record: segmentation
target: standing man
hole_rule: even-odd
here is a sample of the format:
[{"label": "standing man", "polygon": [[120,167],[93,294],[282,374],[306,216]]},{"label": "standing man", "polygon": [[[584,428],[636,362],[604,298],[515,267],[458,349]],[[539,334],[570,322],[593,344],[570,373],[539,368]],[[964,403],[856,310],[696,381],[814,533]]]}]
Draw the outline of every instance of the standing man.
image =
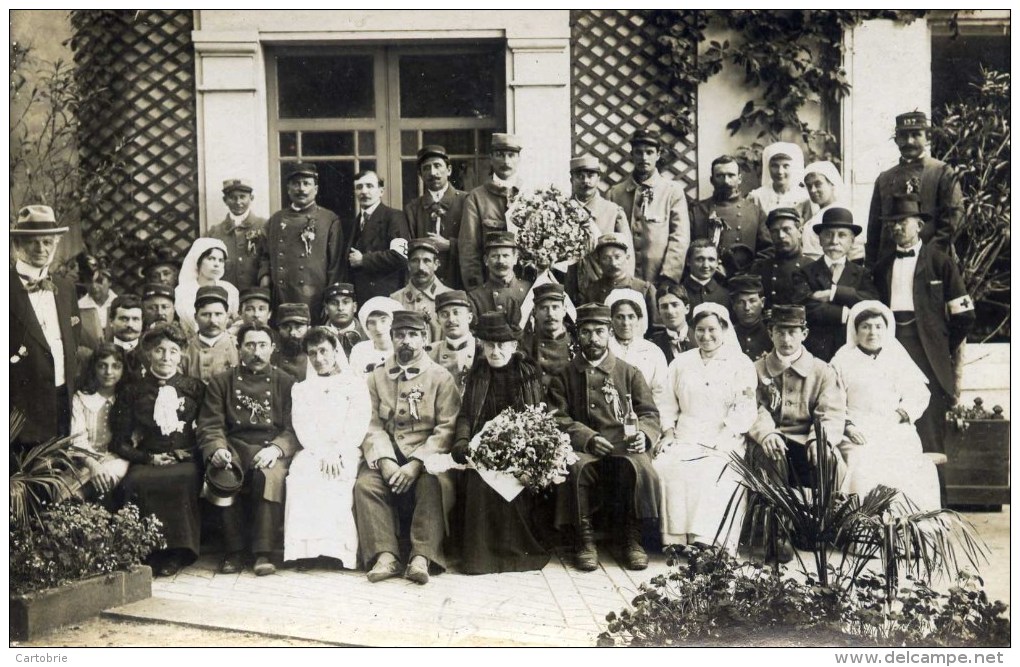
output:
[{"label": "standing man", "polygon": [[310,314],[307,306],[302,303],[281,304],[276,310],[277,320],[279,345],[275,348],[269,362],[284,371],[299,382],[306,380],[309,365],[308,358],[304,348],[303,341],[310,325]]},{"label": "standing man", "polygon": [[226,574],[237,573],[244,567],[244,548],[248,545],[255,558],[254,571],[257,576],[271,575],[276,569],[272,560],[274,553],[282,549],[285,480],[289,463],[299,444],[290,424],[292,377],[269,364],[274,345],[274,332],[260,323],[242,326],[238,336],[240,366],[213,378],[207,388],[197,422],[198,444],[206,467],[224,468],[235,464],[243,473],[243,485],[237,497],[228,506],[216,506],[215,513],[219,515],[225,552],[219,571]]},{"label": "standing man", "polygon": [[795,283],[795,275],[810,263],[811,259],[802,254],[801,217],[794,208],[775,208],[768,215],[767,222],[773,241],[775,252],[774,257],[756,260],[748,270],[749,274],[760,276],[765,291],[766,307],[770,308],[776,305],[788,305],[796,302]]},{"label": "standing man", "polygon": [[416,238],[408,244],[409,281],[403,288],[392,293],[390,297],[401,304],[404,309],[420,312],[429,326],[429,336],[427,342],[439,340],[442,336],[442,330],[436,316],[437,310],[436,299],[438,295],[451,289],[437,278],[438,271],[441,267],[440,252],[431,238]]},{"label": "standing man", "polygon": [[286,185],[290,205],[272,215],[265,228],[266,237],[259,266],[259,279],[262,286],[271,288],[274,307],[282,303],[301,302],[317,310],[321,305],[323,292],[326,286],[339,280],[342,266],[344,241],[340,221],[334,212],[318,206],[315,200],[318,192],[318,174],[316,165],[307,163],[293,163],[289,168]]},{"label": "standing man", "polygon": [[[140,337],[143,330],[143,321],[142,302],[136,295],[129,294],[117,298],[113,303],[110,310],[109,341],[124,351],[125,359],[125,366],[123,380],[125,386],[141,379],[146,375],[145,359],[139,344]],[[84,368],[86,364],[80,363],[78,368]]]},{"label": "standing man", "polygon": [[225,289],[218,285],[205,285],[198,288],[195,299],[195,318],[197,326],[197,334],[188,341],[187,347],[183,350],[180,367],[182,373],[200,380],[206,385],[215,376],[238,365],[239,361],[237,345],[233,336],[227,330],[228,295]]},{"label": "standing man", "polygon": [[173,288],[161,283],[149,283],[143,286],[142,297],[143,321],[145,331],[158,323],[169,323],[177,320],[174,304],[175,297]]},{"label": "standing man", "polygon": [[55,437],[68,435],[70,430],[70,406],[75,387],[78,342],[81,326],[74,284],[66,279],[48,275],[60,238],[70,228],[57,225],[52,207],[41,205],[30,205],[19,209],[16,224],[10,231],[16,261],[10,270],[10,407],[19,409],[27,420],[13,446],[26,448]]},{"label": "standing man", "polygon": [[481,314],[492,311],[502,312],[511,324],[519,323],[521,316],[521,307],[531,287],[531,283],[517,278],[513,270],[519,259],[518,246],[514,232],[487,232],[485,239],[485,253],[484,258],[488,278],[480,285],[467,293],[474,306],[474,313],[476,322]]},{"label": "standing man", "polygon": [[352,229],[346,255],[348,264],[346,271],[347,281],[354,285],[358,303],[364,303],[375,296],[387,296],[404,285],[407,267],[407,244],[409,237],[406,220],[402,212],[381,203],[385,188],[384,182],[374,171],[366,170],[354,175],[354,191],[360,209]]},{"label": "standing man", "polygon": [[764,258],[770,256],[772,251],[772,242],[766,222],[766,215],[757,202],[742,195],[740,189],[742,178],[737,160],[729,155],[723,155],[712,161],[710,181],[713,187],[713,196],[697,201],[692,208],[691,239],[711,239],[719,250],[720,255],[726,256],[736,244],[747,246],[756,257]]},{"label": "standing man", "polygon": [[437,319],[443,335],[430,346],[429,355],[431,359],[446,369],[455,379],[459,394],[463,394],[465,381],[477,354],[477,342],[471,331],[473,316],[472,305],[466,293],[461,290],[450,290],[437,295],[435,302],[437,313]]},{"label": "standing man", "polygon": [[458,250],[460,261],[461,278],[465,290],[469,292],[482,285],[487,276],[483,266],[484,243],[487,233],[507,231],[506,214],[509,204],[519,193],[518,166],[522,144],[516,135],[495,132],[492,136],[489,155],[492,172],[491,179],[470,191],[465,199],[463,216],[459,233]]},{"label": "standing man", "polygon": [[[616,234],[632,247],[633,241],[630,226],[625,212],[620,206],[602,197],[599,191],[599,185],[605,170],[601,162],[593,155],[586,155],[570,160],[570,180],[573,199],[583,204],[590,213],[595,228],[588,254],[572,266],[568,274],[567,283],[570,287],[571,297],[576,300],[587,290],[588,285],[601,277],[601,270],[595,250],[595,241],[604,234]],[[634,271],[634,256],[629,254],[627,270],[631,276]]]},{"label": "standing man", "polygon": [[866,241],[866,264],[870,267],[894,250],[895,242],[889,227],[883,225],[883,220],[893,213],[897,195],[912,194],[919,198],[919,209],[927,218],[920,234],[920,239],[944,252],[948,252],[952,235],[962,222],[963,212],[962,192],[955,172],[951,166],[930,156],[929,147],[931,126],[924,112],[914,111],[896,116],[895,141],[901,155],[899,164],[881,173],[875,183],[869,217]]},{"label": "standing man", "polygon": [[209,229],[207,236],[221,240],[227,248],[227,261],[225,266],[223,280],[231,283],[240,291],[259,285],[259,263],[264,253],[262,245],[265,241],[265,230],[266,220],[253,214],[250,208],[254,198],[252,186],[248,180],[236,178],[224,180],[222,189],[224,202],[229,210],[224,220]]},{"label": "standing man", "polygon": [[691,310],[707,301],[717,303],[728,309],[731,305],[727,289],[720,285],[716,279],[716,275],[719,268],[719,253],[718,246],[710,238],[697,238],[691,244],[688,255],[688,273],[682,283],[689,297],[689,306]]},{"label": "standing man", "polygon": [[652,131],[639,129],[630,140],[633,172],[627,180],[612,187],[608,194],[608,199],[622,207],[631,222],[635,263],[635,276],[656,286],[664,281],[680,282],[691,235],[687,201],[681,184],[661,175],[656,166],[661,156],[659,135]]},{"label": "standing man", "polygon": [[362,559],[366,566],[373,564],[366,577],[373,583],[400,575],[399,514],[410,518],[410,555],[404,578],[419,584],[428,583],[431,565],[439,572],[446,568],[443,544],[445,525],[439,478],[424,471],[424,460],[428,455],[449,452],[452,445],[455,425],[461,402],[453,377],[424,352],[426,325],[419,312],[394,311],[391,333],[395,353],[371,372],[367,379],[372,405],[372,418],[363,444],[364,462],[360,468],[354,490],[356,520]]},{"label": "standing man", "polygon": [[427,189],[422,196],[414,199],[405,206],[404,211],[409,226],[409,238],[429,238],[435,245],[438,251],[439,267],[437,275],[445,285],[457,289],[461,284],[457,246],[465,200],[467,193],[456,189],[448,182],[452,172],[451,161],[444,147],[439,145],[427,145],[417,152],[417,163],[418,173]]},{"label": "standing man", "polygon": [[[947,255],[921,238],[923,227],[932,221],[929,214],[922,211],[917,196],[904,195],[894,198],[886,223],[895,244],[895,251],[875,264],[875,281],[882,301],[890,306],[896,321],[896,336],[928,379],[931,396],[929,406],[917,422],[917,427],[925,452],[944,452],[944,413],[956,403],[959,395],[957,370],[960,348],[975,320],[974,306],[955,264]],[[944,485],[940,469],[940,482]]]}]

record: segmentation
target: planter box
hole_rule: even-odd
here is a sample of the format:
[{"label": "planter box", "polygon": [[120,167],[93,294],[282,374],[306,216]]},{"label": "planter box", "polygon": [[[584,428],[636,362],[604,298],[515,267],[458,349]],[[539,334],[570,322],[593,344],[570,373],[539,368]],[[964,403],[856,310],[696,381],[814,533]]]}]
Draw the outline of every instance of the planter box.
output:
[{"label": "planter box", "polygon": [[33,639],[55,628],[96,616],[103,610],[151,597],[151,569],[147,566],[141,566],[131,571],[118,572],[69,583],[63,586],[27,594],[10,597],[10,641],[24,641]]},{"label": "planter box", "polygon": [[946,424],[945,442],[948,461],[945,467],[947,501],[950,506],[965,505],[1001,506],[1010,502],[1010,422],[1006,420],[971,420],[966,431],[960,431],[951,423]]}]

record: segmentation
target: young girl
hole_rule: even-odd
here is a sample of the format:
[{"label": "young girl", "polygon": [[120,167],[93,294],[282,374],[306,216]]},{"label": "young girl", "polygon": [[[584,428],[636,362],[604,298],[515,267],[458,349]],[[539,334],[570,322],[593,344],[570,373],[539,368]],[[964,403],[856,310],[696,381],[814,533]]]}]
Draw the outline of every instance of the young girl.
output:
[{"label": "young girl", "polygon": [[109,451],[111,436],[109,417],[125,367],[125,359],[122,349],[110,343],[101,343],[88,361],[82,387],[72,398],[71,433],[76,435],[74,446],[84,451],[75,456],[79,463],[76,479],[72,480],[71,486],[75,494],[84,498],[103,496],[109,498],[126,473],[130,463]]}]

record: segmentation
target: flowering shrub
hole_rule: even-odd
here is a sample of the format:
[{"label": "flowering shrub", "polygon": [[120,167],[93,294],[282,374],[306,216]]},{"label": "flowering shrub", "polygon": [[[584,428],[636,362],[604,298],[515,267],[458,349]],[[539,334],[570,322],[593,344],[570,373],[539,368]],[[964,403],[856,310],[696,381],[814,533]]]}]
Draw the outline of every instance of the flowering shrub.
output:
[{"label": "flowering shrub", "polygon": [[534,263],[540,267],[547,267],[558,262],[578,260],[588,252],[594,243],[594,233],[591,222],[591,213],[578,201],[565,196],[554,185],[548,188],[517,197],[510,206],[507,213],[509,228],[516,231],[518,244],[524,261]]},{"label": "flowering shrub", "polygon": [[9,528],[10,566],[10,594],[22,594],[53,587],[69,582],[126,569],[139,565],[152,552],[165,547],[160,521],[153,516],[140,517],[137,506],[129,504],[114,514],[97,504],[67,501],[53,505],[29,521],[28,526],[19,526],[12,515]]},{"label": "flowering shrub", "polygon": [[545,403],[532,406],[526,406],[522,412],[508,407],[487,423],[470,441],[468,459],[478,468],[512,474],[526,487],[534,491],[540,491],[565,480],[568,473],[568,466],[579,459],[570,445],[569,437],[559,430],[553,417],[547,412]]}]

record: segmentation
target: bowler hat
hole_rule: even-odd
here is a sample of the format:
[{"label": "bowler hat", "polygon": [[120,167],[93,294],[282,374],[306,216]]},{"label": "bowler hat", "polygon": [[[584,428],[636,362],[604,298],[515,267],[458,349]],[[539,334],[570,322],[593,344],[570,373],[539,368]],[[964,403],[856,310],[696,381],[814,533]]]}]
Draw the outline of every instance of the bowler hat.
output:
[{"label": "bowler hat", "polygon": [[391,331],[395,331],[399,329],[412,329],[424,331],[428,328],[423,315],[417,311],[405,310],[398,310],[393,313],[393,318]]},{"label": "bowler hat", "polygon": [[330,299],[344,296],[356,299],[355,289],[352,283],[335,283],[328,286],[324,291],[323,299],[327,301]]},{"label": "bowler hat", "polygon": [[223,194],[227,194],[232,191],[238,190],[250,193],[253,192],[253,188],[249,180],[238,178],[228,179],[223,181],[222,190]]},{"label": "bowler hat", "polygon": [[30,236],[63,234],[68,231],[69,227],[57,225],[52,207],[42,205],[28,205],[19,209],[16,224],[10,231],[11,236]]},{"label": "bowler hat", "polygon": [[769,212],[767,218],[767,225],[770,229],[775,224],[783,220],[788,219],[792,220],[799,224],[801,223],[801,217],[796,209],[787,207],[780,207]]},{"label": "bowler hat", "polygon": [[931,128],[930,123],[925,113],[921,111],[913,111],[898,115],[895,119],[895,131],[919,129],[926,130]]},{"label": "bowler hat", "polygon": [[425,250],[436,256],[439,254],[438,248],[433,240],[429,238],[416,238],[408,241],[407,254],[408,259],[417,250]]},{"label": "bowler hat", "polygon": [[829,207],[823,214],[821,223],[813,225],[812,229],[816,234],[820,234],[822,230],[831,228],[850,229],[855,236],[860,234],[863,230],[862,226],[854,224],[852,212],[847,209],[840,207]]},{"label": "bowler hat", "polygon": [[471,308],[472,305],[465,291],[461,290],[449,290],[449,291],[437,294],[435,298],[435,307],[437,312],[445,307],[455,305]]},{"label": "bowler hat", "polygon": [[658,132],[652,130],[642,129],[634,132],[629,141],[631,147],[639,145],[649,145],[658,148],[660,147],[660,136]]},{"label": "bowler hat", "polygon": [[253,299],[259,299],[271,304],[271,298],[269,288],[253,286],[242,290],[239,295],[239,303],[242,304]]},{"label": "bowler hat", "polygon": [[731,277],[727,284],[728,289],[731,294],[758,294],[760,295],[764,293],[761,276],[750,274],[745,274]]},{"label": "bowler hat", "polygon": [[174,300],[175,297],[173,288],[161,283],[148,283],[144,285],[142,292],[142,299],[146,300],[151,298],[160,297]]},{"label": "bowler hat", "polygon": [[286,172],[286,180],[288,181],[298,176],[310,176],[318,180],[318,172],[317,167],[315,164],[303,162],[296,162],[288,165]]},{"label": "bowler hat", "polygon": [[494,133],[491,140],[490,147],[492,151],[499,150],[508,150],[520,152],[522,149],[522,143],[517,135],[505,133]]},{"label": "bowler hat", "polygon": [[505,342],[519,340],[523,334],[520,328],[511,325],[504,314],[496,311],[491,311],[483,314],[475,328],[474,335],[476,339],[492,342]]},{"label": "bowler hat", "polygon": [[920,219],[925,222],[931,220],[931,215],[920,211],[920,201],[916,194],[908,193],[909,194],[895,195],[893,196],[891,212],[883,216],[883,220],[888,221],[894,221],[903,219],[909,217],[915,217]]},{"label": "bowler hat", "polygon": [[203,486],[200,496],[212,504],[219,507],[228,507],[232,505],[243,484],[244,479],[243,470],[232,462],[222,468],[207,466]]},{"label": "bowler hat", "polygon": [[609,325],[611,324],[611,312],[609,307],[603,304],[597,303],[589,303],[581,306],[576,309],[577,314],[576,323],[580,325],[586,322],[592,322]]},{"label": "bowler hat", "polygon": [[194,304],[196,309],[209,302],[221,302],[225,307],[229,308],[229,302],[226,289],[219,285],[205,285],[199,287],[197,291]]},{"label": "bowler hat", "polygon": [[571,159],[569,165],[569,171],[572,173],[578,171],[586,171],[600,173],[604,173],[604,167],[598,158],[589,154],[588,154]]},{"label": "bowler hat", "polygon": [[518,248],[515,232],[505,231],[498,231],[496,232],[487,232],[484,237],[485,249],[502,247],[513,248]]},{"label": "bowler hat", "polygon": [[805,307],[797,305],[776,305],[772,307],[769,322],[769,326],[778,326],[807,327]]},{"label": "bowler hat", "polygon": [[450,163],[450,158],[444,146],[438,145],[425,145],[417,153],[417,164],[420,166],[428,157],[438,157],[442,159],[448,164]]},{"label": "bowler hat", "polygon": [[548,282],[533,288],[533,301],[535,305],[547,300],[556,300],[562,302],[566,299],[565,289],[563,285],[553,282]]},{"label": "bowler hat", "polygon": [[294,321],[306,324],[310,323],[310,310],[308,305],[304,303],[283,303],[278,306],[275,312],[277,323],[281,325],[285,323]]},{"label": "bowler hat", "polygon": [[616,247],[624,250],[625,251],[629,250],[629,245],[623,237],[614,233],[602,235],[598,238],[595,249],[596,253],[600,253],[603,248],[608,247]]}]

